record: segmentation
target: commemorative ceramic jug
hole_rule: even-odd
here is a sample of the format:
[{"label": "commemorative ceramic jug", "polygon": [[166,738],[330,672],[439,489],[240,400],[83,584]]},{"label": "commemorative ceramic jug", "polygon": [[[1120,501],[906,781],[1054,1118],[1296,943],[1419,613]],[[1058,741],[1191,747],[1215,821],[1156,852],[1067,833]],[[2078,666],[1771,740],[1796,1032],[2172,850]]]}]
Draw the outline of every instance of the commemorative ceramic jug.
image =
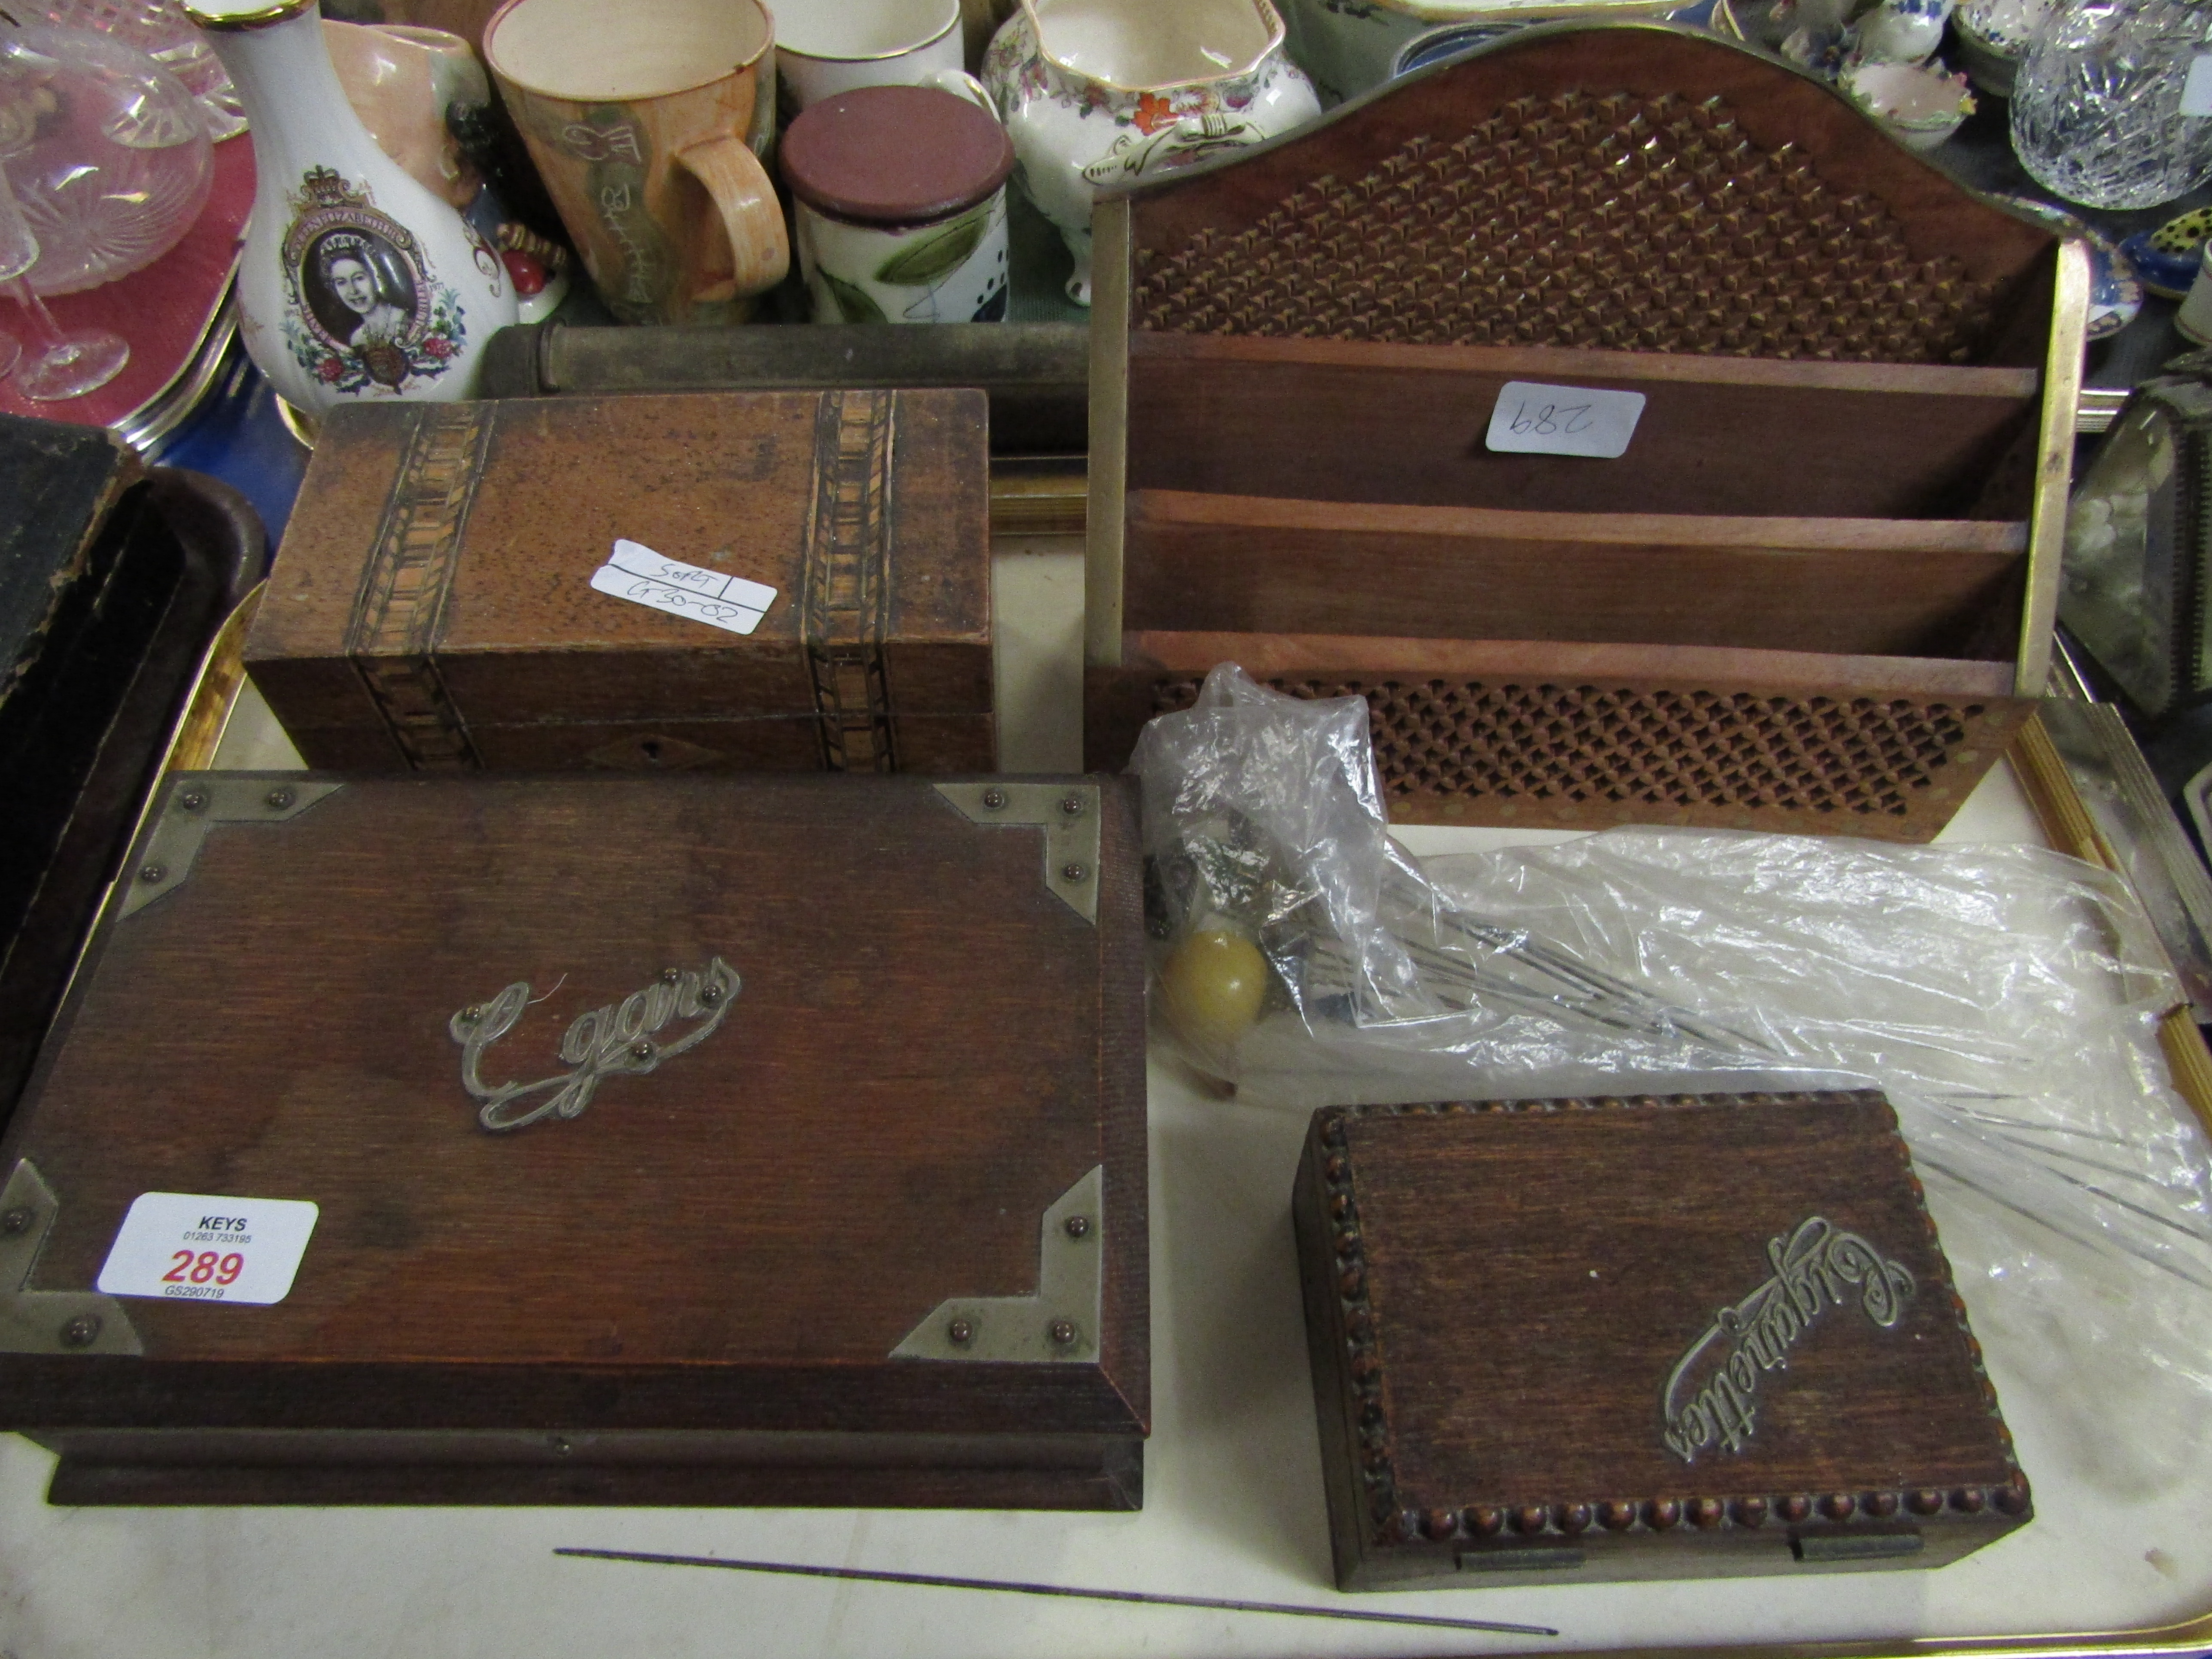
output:
[{"label": "commemorative ceramic jug", "polygon": [[1075,259],[1067,292],[1080,305],[1091,302],[1091,206],[1097,191],[1162,174],[1273,137],[1319,115],[1320,103],[1311,82],[1285,53],[1282,21],[1267,0],[1022,0],[987,51],[982,76],[1014,144],[1020,187],[1060,230]]},{"label": "commemorative ceramic jug", "polygon": [[353,111],[328,55],[316,0],[191,0],[187,13],[208,34],[246,106],[255,152],[257,192],[237,280],[241,328],[249,354],[281,397],[316,417],[340,403],[393,398],[449,401],[474,396],[483,351],[493,332],[518,319],[514,289],[497,252],[452,206],[386,155]]}]

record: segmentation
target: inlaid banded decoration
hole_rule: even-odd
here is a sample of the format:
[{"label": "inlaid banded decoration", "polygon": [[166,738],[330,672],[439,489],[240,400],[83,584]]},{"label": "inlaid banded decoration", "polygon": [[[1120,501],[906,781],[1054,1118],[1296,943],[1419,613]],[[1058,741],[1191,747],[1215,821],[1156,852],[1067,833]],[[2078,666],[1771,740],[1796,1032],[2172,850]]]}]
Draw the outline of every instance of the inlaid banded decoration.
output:
[{"label": "inlaid banded decoration", "polygon": [[483,467],[492,425],[489,404],[426,404],[408,440],[363,572],[346,634],[346,649],[402,757],[414,770],[478,769],[482,763],[437,670],[434,656],[469,511]]},{"label": "inlaid banded decoration", "polygon": [[1997,287],[1974,280],[1954,258],[1916,258],[1899,221],[1881,199],[1830,184],[1795,144],[1760,148],[1723,100],[1576,90],[1510,100],[1463,131],[1414,136],[1361,177],[1314,179],[1239,234],[1202,228],[1180,247],[1136,250],[1132,324],[1158,331],[1425,343],[1538,345],[1770,357],[1941,364],[1970,362],[1990,324]]},{"label": "inlaid banded decoration", "polygon": [[890,550],[894,530],[890,501],[896,397],[890,392],[850,390],[823,394],[817,422],[814,501],[808,528],[800,592],[802,635],[806,643],[825,766],[838,771],[892,771],[896,764],[884,642],[889,623]]}]

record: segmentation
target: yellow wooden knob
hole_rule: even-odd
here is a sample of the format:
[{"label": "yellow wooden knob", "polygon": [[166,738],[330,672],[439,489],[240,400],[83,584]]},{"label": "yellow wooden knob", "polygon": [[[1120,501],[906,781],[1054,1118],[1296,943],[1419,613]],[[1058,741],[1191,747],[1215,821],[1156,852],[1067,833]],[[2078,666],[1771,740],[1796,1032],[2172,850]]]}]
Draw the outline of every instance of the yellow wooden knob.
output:
[{"label": "yellow wooden knob", "polygon": [[1267,964],[1260,949],[1243,935],[1230,931],[1210,930],[1195,933],[1170,955],[1161,973],[1168,1016],[1175,1027],[1186,1039],[1212,1048],[1231,1048],[1259,1017],[1267,985]]}]

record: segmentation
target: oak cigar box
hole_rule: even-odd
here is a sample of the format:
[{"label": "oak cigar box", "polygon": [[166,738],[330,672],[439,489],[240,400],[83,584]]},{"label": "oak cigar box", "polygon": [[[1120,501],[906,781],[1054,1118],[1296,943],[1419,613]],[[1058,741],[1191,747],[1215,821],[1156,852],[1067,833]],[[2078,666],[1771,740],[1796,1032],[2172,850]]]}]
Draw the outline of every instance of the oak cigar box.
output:
[{"label": "oak cigar box", "polygon": [[166,783],[0,1152],[0,1416],[61,1455],[51,1498],[64,1503],[521,1503],[1138,1508],[1149,1407],[1140,905],[1133,788],[1116,779],[933,781],[715,775],[410,778],[182,773]]},{"label": "oak cigar box", "polygon": [[308,765],[367,771],[557,769],[988,771],[994,763],[986,398],[979,391],[921,388],[625,396],[361,406],[335,411],[324,427],[247,646],[249,672]]},{"label": "oak cigar box", "polygon": [[1887,1101],[1869,1092],[1616,1098],[1323,1109],[1312,1121],[1292,1199],[1337,1583],[1345,1589],[1756,1574],[1942,1565],[2027,1521],[2030,1497]]}]

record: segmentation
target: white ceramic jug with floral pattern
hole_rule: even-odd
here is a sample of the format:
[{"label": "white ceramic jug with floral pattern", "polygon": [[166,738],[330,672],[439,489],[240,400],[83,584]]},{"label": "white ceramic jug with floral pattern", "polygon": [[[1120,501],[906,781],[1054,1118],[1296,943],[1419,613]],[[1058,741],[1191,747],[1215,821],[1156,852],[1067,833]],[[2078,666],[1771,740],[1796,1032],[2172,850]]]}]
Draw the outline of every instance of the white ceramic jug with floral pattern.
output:
[{"label": "white ceramic jug with floral pattern", "polygon": [[1067,292],[1079,304],[1091,302],[1091,206],[1098,190],[1153,176],[1276,136],[1319,114],[1320,102],[1311,83],[1284,52],[1284,25],[1269,0],[1021,0],[986,52],[982,76],[1016,149],[1018,180],[1038,209],[1060,229],[1075,259]]},{"label": "white ceramic jug with floral pattern", "polygon": [[249,118],[257,174],[256,197],[236,281],[246,349],[281,398],[315,417],[339,404],[380,399],[453,400],[474,396],[483,354],[492,333],[517,319],[516,295],[498,253],[446,200],[423,186],[382,150],[353,110],[331,62],[314,0],[187,0],[186,13],[207,34],[237,89]]}]

